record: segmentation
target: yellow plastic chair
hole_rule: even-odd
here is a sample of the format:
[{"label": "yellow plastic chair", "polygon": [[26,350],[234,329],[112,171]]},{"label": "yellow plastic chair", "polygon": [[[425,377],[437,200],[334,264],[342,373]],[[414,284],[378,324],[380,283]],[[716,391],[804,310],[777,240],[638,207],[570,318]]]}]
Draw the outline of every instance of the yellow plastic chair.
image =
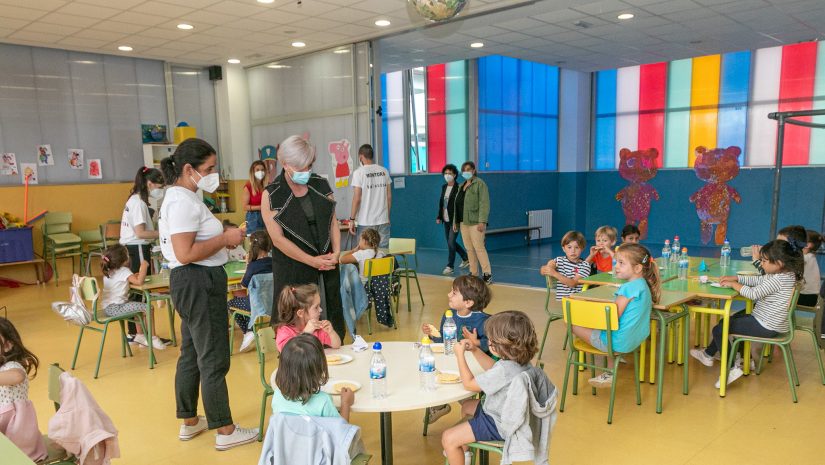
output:
[{"label": "yellow plastic chair", "polygon": [[103,240],[99,230],[85,230],[78,233],[81,239],[81,247],[82,251],[81,258],[81,268],[85,270],[85,276],[91,276],[91,260],[93,256],[101,257],[104,249]]},{"label": "yellow plastic chair", "polygon": [[43,224],[41,230],[43,238],[43,257],[46,261],[50,261],[54,272],[55,280],[55,284],[58,285],[59,279],[59,274],[56,261],[63,258],[71,258],[72,262],[72,272],[74,272],[75,263],[74,258],[79,257],[82,266],[82,241],[81,237],[71,232],[72,212],[50,212],[45,215]]},{"label": "yellow plastic chair", "polygon": [[[398,257],[402,263],[401,267],[395,270],[396,276],[405,278],[408,311],[411,311],[410,282],[411,276],[415,281],[422,304],[425,305],[419,281],[417,275],[417,268],[416,239],[398,238],[389,238],[389,253]],[[409,267],[408,255],[413,257],[415,267]]]},{"label": "yellow plastic chair", "polygon": [[[125,321],[131,321],[140,325],[144,334],[149,334],[144,323],[143,312],[137,312],[125,314],[113,317],[108,317],[102,314],[102,308],[99,312],[99,301],[100,293],[96,278],[90,277],[83,277],[80,286],[80,293],[82,298],[86,301],[91,303],[93,320],[87,325],[80,326],[80,329],[72,362],[71,369],[75,369],[77,359],[84,331],[88,330],[101,333],[102,335],[97,361],[94,374],[94,379],[98,378],[98,375],[107,333],[109,325],[114,322],[118,322],[120,327],[121,339],[121,351],[122,357],[126,357],[127,351],[129,356],[133,355],[126,338]],[[150,355],[150,369],[153,362]]]},{"label": "yellow plastic chair", "polygon": [[[596,370],[607,371],[613,375],[613,380],[610,391],[609,409],[607,423],[611,424],[612,420],[619,363],[619,357],[624,354],[613,350],[611,331],[619,329],[618,309],[615,303],[594,302],[564,298],[562,304],[564,319],[567,324],[568,339],[572,341],[566,364],[562,395],[559,411],[564,411],[569,376],[571,367],[573,367],[573,395],[577,395],[579,367],[587,367],[591,369],[592,376],[596,377]],[[588,341],[584,341],[574,336],[572,330],[573,325],[582,327],[606,331],[608,352],[603,352],[590,345]],[[637,405],[641,405],[641,399],[639,375],[639,347],[633,349],[634,363],[634,378]],[[613,362],[612,368],[596,365],[595,359],[597,355],[611,358]],[[579,353],[590,355],[590,362],[580,361]],[[596,396],[596,388],[592,388],[592,394]]]},{"label": "yellow plastic chair", "polygon": [[[364,265],[365,269],[364,274],[367,279],[367,286],[375,278],[385,276],[391,281],[392,276],[395,270],[395,258],[392,256],[382,258],[365,260]],[[397,313],[398,301],[398,297],[390,294],[390,305],[393,315],[394,329],[397,329],[397,323],[398,317]],[[375,302],[370,298],[367,309],[368,334],[372,335],[372,325],[371,327],[372,313],[375,308]]]},{"label": "yellow plastic chair", "polygon": [[262,441],[264,429],[265,414],[267,410],[267,399],[274,394],[273,388],[269,383],[266,372],[266,359],[268,354],[279,354],[276,343],[275,334],[274,330],[270,324],[270,318],[266,316],[257,317],[253,327],[255,344],[258,358],[260,380],[263,387],[260,415],[258,441]]}]

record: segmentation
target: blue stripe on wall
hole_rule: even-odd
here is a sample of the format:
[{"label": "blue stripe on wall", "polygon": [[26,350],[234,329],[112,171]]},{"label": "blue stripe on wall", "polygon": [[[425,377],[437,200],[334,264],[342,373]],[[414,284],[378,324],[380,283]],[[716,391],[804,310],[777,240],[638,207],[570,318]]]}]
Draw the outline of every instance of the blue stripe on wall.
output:
[{"label": "blue stripe on wall", "polygon": [[596,105],[594,155],[594,165],[597,170],[614,168],[616,157],[616,103],[617,81],[617,70],[606,70],[596,72]]},{"label": "blue stripe on wall", "polygon": [[723,54],[721,65],[721,77],[719,103],[717,146],[723,148],[731,146],[737,146],[741,148],[740,165],[744,165],[745,153],[748,104],[751,66],[751,51],[746,51]]},{"label": "blue stripe on wall", "polygon": [[386,74],[381,74],[380,80],[381,92],[381,104],[382,112],[381,123],[382,145],[382,159],[383,165],[389,169],[390,160],[389,153],[389,147],[388,128],[387,119],[388,115]]}]

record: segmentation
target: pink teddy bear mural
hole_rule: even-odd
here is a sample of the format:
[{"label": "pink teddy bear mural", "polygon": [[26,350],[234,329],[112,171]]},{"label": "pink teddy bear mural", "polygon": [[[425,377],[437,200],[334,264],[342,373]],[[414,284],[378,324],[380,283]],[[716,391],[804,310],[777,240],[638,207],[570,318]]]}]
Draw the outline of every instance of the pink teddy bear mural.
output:
[{"label": "pink teddy bear mural", "polygon": [[328,146],[328,150],[332,159],[335,169],[335,184],[336,188],[341,188],[349,186],[349,178],[352,167],[352,161],[349,154],[350,142],[346,139],[341,139],[343,140],[330,142]]},{"label": "pink teddy bear mural", "polygon": [[700,220],[701,236],[702,243],[708,244],[713,234],[713,225],[717,225],[715,235],[715,244],[722,245],[727,235],[727,224],[730,211],[731,200],[740,203],[741,197],[737,191],[725,183],[738,175],[740,147],[731,146],[726,149],[718,148],[709,150],[702,146],[695,149],[696,157],[694,164],[694,169],[698,178],[708,183],[693,194],[689,200],[695,204],[697,214]]},{"label": "pink teddy bear mural", "polygon": [[657,149],[653,148],[632,152],[624,147],[620,152],[619,174],[631,183],[616,194],[615,199],[621,202],[626,224],[638,225],[640,232],[640,239],[646,239],[648,228],[648,218],[652,200],[659,200],[659,195],[655,188],[646,182],[656,176],[658,170],[655,162],[659,154]]}]

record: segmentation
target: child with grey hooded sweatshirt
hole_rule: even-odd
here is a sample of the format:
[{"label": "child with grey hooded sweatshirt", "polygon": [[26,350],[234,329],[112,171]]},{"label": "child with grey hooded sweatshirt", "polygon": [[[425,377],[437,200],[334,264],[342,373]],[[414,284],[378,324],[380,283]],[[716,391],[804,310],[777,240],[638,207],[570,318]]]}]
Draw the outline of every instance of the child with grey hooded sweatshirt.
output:
[{"label": "child with grey hooded sweatshirt", "polygon": [[[533,325],[528,316],[521,311],[506,311],[491,316],[485,323],[484,328],[489,340],[489,349],[498,361],[485,354],[469,341],[465,340],[454,346],[462,382],[465,389],[472,392],[484,392],[485,399],[465,401],[461,412],[472,419],[444,431],[442,438],[442,443],[449,465],[460,465],[472,463],[472,454],[467,448],[467,444],[479,441],[504,441],[501,464],[509,464],[515,461],[532,461],[539,465],[548,463],[550,433],[556,418],[555,410],[557,391],[544,372],[530,363],[538,350],[537,336]],[[474,377],[465,359],[465,352],[471,352],[485,372]]]}]

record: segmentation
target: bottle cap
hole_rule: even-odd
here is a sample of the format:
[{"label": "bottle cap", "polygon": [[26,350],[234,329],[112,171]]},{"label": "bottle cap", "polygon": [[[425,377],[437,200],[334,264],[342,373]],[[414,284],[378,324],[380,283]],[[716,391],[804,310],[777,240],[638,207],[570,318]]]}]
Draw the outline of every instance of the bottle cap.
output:
[{"label": "bottle cap", "polygon": [[453,314],[452,310],[449,309],[445,311],[445,317],[451,318],[452,316],[453,318]]},{"label": "bottle cap", "polygon": [[685,247],[683,247],[681,251],[683,252],[681,253],[685,253],[687,252],[687,248]]},{"label": "bottle cap", "polygon": [[424,336],[421,340],[421,344],[424,345],[428,346],[431,344],[431,340],[426,336]]},{"label": "bottle cap", "polygon": [[380,351],[382,348],[382,344],[379,342],[375,342],[373,345],[373,350],[376,351]]},{"label": "bottle cap", "polygon": [[674,239],[677,240],[679,239],[679,237],[677,234]]},{"label": "bottle cap", "polygon": [[665,241],[666,244],[669,244],[670,242],[669,238],[668,240],[667,238]]}]

